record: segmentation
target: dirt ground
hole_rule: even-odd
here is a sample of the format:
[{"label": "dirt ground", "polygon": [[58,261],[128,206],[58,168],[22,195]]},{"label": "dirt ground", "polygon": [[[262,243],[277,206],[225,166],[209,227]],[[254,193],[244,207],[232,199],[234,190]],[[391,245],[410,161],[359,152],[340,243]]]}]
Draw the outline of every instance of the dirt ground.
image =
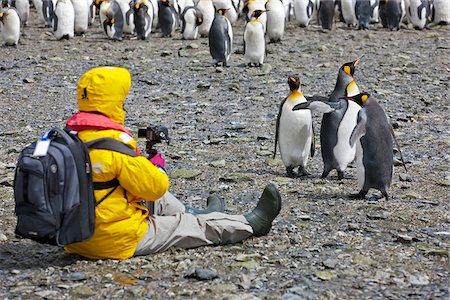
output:
[{"label": "dirt ground", "polygon": [[[4,299],[146,298],[169,299],[449,299],[449,244],[450,227],[449,198],[450,186],[449,123],[450,27],[438,26],[421,32],[406,27],[395,33],[377,27],[369,32],[348,29],[339,23],[334,31],[324,32],[316,25],[303,29],[289,24],[281,44],[270,44],[263,68],[248,68],[242,56],[243,22],[239,21],[234,28],[234,53],[229,68],[212,67],[207,40],[183,41],[177,31],[174,38],[160,38],[157,32],[146,42],[128,38],[121,42],[108,41],[97,22],[84,36],[65,41],[56,41],[50,31],[31,21],[17,47],[1,47],[0,64],[0,297]],[[239,244],[186,250],[176,249],[160,254],[121,261],[114,260],[94,261],[71,255],[56,247],[41,245],[15,236],[14,200],[12,187],[15,163],[21,149],[54,126],[62,126],[67,118],[76,111],[76,85],[80,76],[89,69],[100,65],[115,65],[129,68],[134,82],[126,103],[128,112],[126,126],[136,133],[138,128],[153,124],[164,124],[170,129],[172,144],[158,145],[158,149],[166,154],[172,192],[189,205],[203,206],[209,193],[215,192],[226,200],[229,213],[239,214],[253,208],[266,184],[274,181],[282,192],[283,208],[270,233],[265,237],[249,239]],[[276,116],[279,104],[288,93],[287,76],[296,74],[302,79],[304,95],[328,95],[334,88],[338,67],[363,55],[355,76],[357,84],[377,98],[391,118],[408,167],[408,173],[396,164],[389,201],[373,199],[371,192],[367,200],[350,200],[347,195],[357,190],[356,168],[351,165],[344,180],[338,181],[335,172],[326,180],[320,179],[322,165],[318,134],[316,156],[310,160],[308,167],[311,177],[288,179],[279,156],[272,160]],[[193,271],[209,270],[216,279],[202,280],[187,277]],[[321,117],[314,114],[317,135]]]}]

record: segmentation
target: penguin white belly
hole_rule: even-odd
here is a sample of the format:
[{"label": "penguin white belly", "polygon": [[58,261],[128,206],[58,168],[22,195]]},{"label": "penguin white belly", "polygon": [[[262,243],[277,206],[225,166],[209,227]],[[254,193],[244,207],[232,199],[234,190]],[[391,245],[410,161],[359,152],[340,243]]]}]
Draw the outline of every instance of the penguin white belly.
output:
[{"label": "penguin white belly", "polygon": [[244,57],[248,62],[253,63],[257,63],[261,64],[264,62],[265,48],[265,40],[264,31],[261,23],[257,21],[252,21],[247,23],[244,34],[245,48],[245,52]]},{"label": "penguin white belly", "polygon": [[17,45],[20,35],[20,19],[16,11],[12,8],[8,8],[4,13],[3,20],[3,25],[1,29],[1,33],[3,42],[7,45]]},{"label": "penguin white belly", "polygon": [[127,12],[131,9],[130,6],[130,0],[116,0],[118,3],[122,12],[123,18],[123,32],[126,33],[130,34],[134,33],[135,28],[134,21],[134,15],[132,12],[129,16],[128,21],[127,19]]},{"label": "penguin white belly", "polygon": [[358,23],[355,12],[355,8],[356,0],[341,0],[341,3],[342,15],[347,25],[354,25],[358,24]]},{"label": "penguin white belly", "polygon": [[379,9],[378,0],[370,0],[370,4],[373,9],[372,14],[370,20],[371,22],[378,23],[379,21]]},{"label": "penguin white belly", "polygon": [[214,17],[215,10],[211,0],[200,0],[198,3],[197,8],[202,12],[203,16],[203,22],[202,24],[198,26],[198,33],[203,36],[208,36]]},{"label": "penguin white belly", "polygon": [[230,20],[229,21],[226,17],[225,19],[228,25],[227,27],[228,31],[228,35],[230,39],[231,43],[229,46],[229,50],[228,47],[225,51],[226,55],[226,61],[229,62],[232,53],[233,35],[232,26]]},{"label": "penguin white belly", "polygon": [[303,26],[308,26],[314,12],[315,1],[309,0],[293,0],[293,6],[295,18],[297,24]]},{"label": "penguin white belly", "polygon": [[349,142],[351,134],[357,123],[357,119],[358,113],[361,108],[359,105],[352,101],[348,101],[348,107],[339,125],[337,133],[337,143],[333,150],[334,156],[338,164],[339,171],[344,171],[349,163],[354,159],[356,151],[355,146],[353,147],[350,146]]},{"label": "penguin white belly", "polygon": [[279,147],[282,160],[285,166],[295,167],[300,166],[305,167],[308,161],[311,146],[312,132],[312,119],[310,110],[305,110],[291,111],[294,105],[301,102],[291,103],[287,100],[282,109],[282,113],[280,118],[279,133]]},{"label": "penguin white belly", "polygon": [[54,13],[57,18],[58,19],[53,21],[57,23],[57,28],[54,32],[56,39],[60,39],[64,37],[74,38],[74,9],[72,3],[68,0],[59,0],[55,9]]},{"label": "penguin white belly", "polygon": [[75,33],[83,33],[87,30],[88,26],[89,14],[89,8],[88,4],[86,0],[72,0],[72,4],[74,9],[74,29]]},{"label": "penguin white belly", "polygon": [[266,4],[267,14],[267,22],[266,26],[267,28],[266,33],[271,41],[276,41],[280,40],[284,33],[285,27],[285,13],[283,3],[279,0],[271,0]]},{"label": "penguin white belly", "polygon": [[415,28],[422,29],[425,27],[427,20],[427,10],[425,6],[419,10],[420,5],[422,4],[422,0],[410,0],[408,12],[408,16],[410,21],[414,26]]},{"label": "penguin white belly", "polygon": [[16,0],[15,6],[18,14],[21,21],[21,24],[26,25],[29,17],[30,11],[30,5],[28,0]]},{"label": "penguin white belly", "polygon": [[433,22],[437,24],[441,23],[441,22],[449,24],[450,22],[450,1],[446,0],[434,0],[433,4],[435,13],[434,14],[434,18]]},{"label": "penguin white belly", "polygon": [[363,151],[362,146],[360,140],[356,142],[356,157],[357,173],[358,185],[358,189],[361,190],[363,188],[365,180],[365,168],[363,162]]},{"label": "penguin white belly", "polygon": [[152,28],[152,29],[156,29],[158,27],[159,21],[158,15],[159,11],[158,3],[157,0],[150,0],[150,2],[149,7],[151,5],[153,8]]},{"label": "penguin white belly", "polygon": [[184,39],[188,40],[192,40],[197,39],[198,33],[198,28],[196,25],[196,20],[195,9],[191,8],[193,9],[188,9],[184,15],[184,19],[185,25],[184,30],[182,34]]}]

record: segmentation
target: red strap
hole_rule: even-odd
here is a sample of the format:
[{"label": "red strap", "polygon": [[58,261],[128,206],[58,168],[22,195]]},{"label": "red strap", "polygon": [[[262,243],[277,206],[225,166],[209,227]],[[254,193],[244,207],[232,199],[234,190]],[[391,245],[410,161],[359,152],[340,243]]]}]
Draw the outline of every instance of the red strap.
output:
[{"label": "red strap", "polygon": [[[127,133],[131,138],[132,135],[126,128],[119,124],[113,121],[104,115],[84,112],[79,112],[74,115],[67,121],[66,126],[70,129],[79,132],[85,130],[104,130],[111,129],[121,131]],[[139,149],[136,147],[136,151],[139,156],[140,154]]]}]

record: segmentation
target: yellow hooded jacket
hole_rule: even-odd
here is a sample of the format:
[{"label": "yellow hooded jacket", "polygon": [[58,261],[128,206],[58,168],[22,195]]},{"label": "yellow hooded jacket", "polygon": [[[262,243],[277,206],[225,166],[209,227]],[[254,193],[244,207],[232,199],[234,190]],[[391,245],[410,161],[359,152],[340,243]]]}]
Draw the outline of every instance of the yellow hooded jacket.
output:
[{"label": "yellow hooded jacket", "polygon": [[[133,157],[108,150],[94,149],[89,150],[93,173],[93,182],[105,182],[117,178],[120,184],[105,200],[98,204],[96,209],[95,230],[90,240],[65,246],[66,251],[94,259],[126,259],[132,257],[139,242],[148,229],[148,210],[141,204],[141,200],[155,201],[165,194],[169,186],[169,180],[167,175],[143,156]],[[110,67],[94,68],[83,75],[78,84],[78,103],[80,112],[93,112],[100,113],[123,127],[125,114],[123,103],[131,85],[131,78],[127,69]],[[136,150],[136,142],[130,135],[123,131],[115,129],[87,129],[79,132],[79,136],[84,142],[103,137],[110,137],[118,140]],[[97,202],[114,188],[103,190],[95,190],[95,196]],[[83,124],[89,126],[88,122]]]}]

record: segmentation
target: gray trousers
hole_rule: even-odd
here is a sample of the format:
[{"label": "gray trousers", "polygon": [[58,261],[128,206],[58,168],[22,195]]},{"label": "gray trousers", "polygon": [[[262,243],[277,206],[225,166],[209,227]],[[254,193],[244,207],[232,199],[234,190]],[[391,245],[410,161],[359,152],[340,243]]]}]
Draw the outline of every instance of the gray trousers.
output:
[{"label": "gray trousers", "polygon": [[155,210],[156,214],[149,215],[149,227],[147,232],[139,242],[134,254],[135,256],[151,254],[164,251],[171,247],[188,248],[193,248],[201,246],[226,244],[235,243],[248,238],[253,234],[253,230],[243,215],[228,215],[224,213],[215,212],[207,214],[195,215],[185,213],[185,208],[183,204],[170,193],[168,191],[156,204]]}]

